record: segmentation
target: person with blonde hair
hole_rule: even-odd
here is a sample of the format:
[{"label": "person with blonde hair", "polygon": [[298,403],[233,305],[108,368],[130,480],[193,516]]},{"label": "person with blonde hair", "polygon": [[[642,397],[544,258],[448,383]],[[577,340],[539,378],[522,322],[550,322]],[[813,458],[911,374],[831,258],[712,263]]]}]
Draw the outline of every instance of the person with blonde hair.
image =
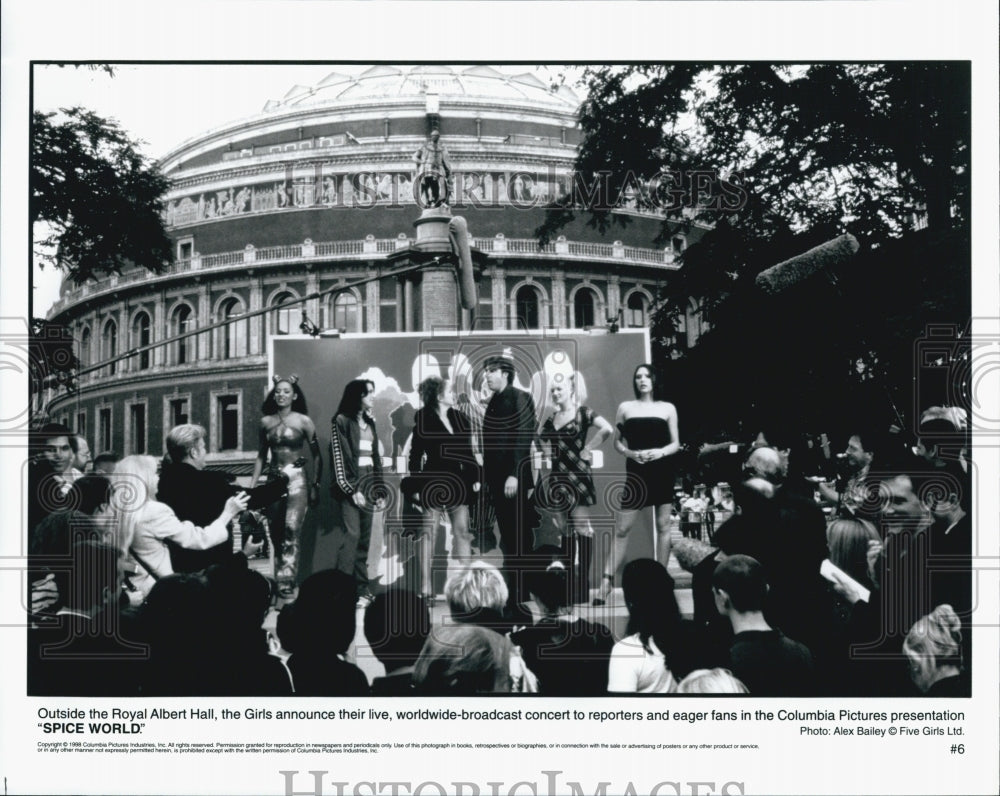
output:
[{"label": "person with blonde hair", "polygon": [[868,589],[877,588],[878,583],[876,564],[882,552],[881,538],[875,526],[866,520],[858,518],[837,518],[827,526],[827,539],[831,562]]},{"label": "person with blonde hair", "polygon": [[[580,404],[576,374],[556,373],[553,378],[549,393],[556,411],[543,423],[538,442],[551,463],[551,469],[540,481],[536,495],[539,505],[560,517],[564,553],[569,565],[573,603],[581,603],[589,600],[589,576],[591,567],[594,532],[590,522],[590,507],[596,504],[596,494],[591,471],[593,452],[614,432],[608,421],[588,407]],[[589,434],[592,427],[596,433]]]},{"label": "person with blonde hair", "polygon": [[[175,426],[168,433],[165,440],[167,451],[160,472],[157,499],[171,508],[179,519],[189,521],[200,527],[208,526],[218,517],[228,498],[242,490],[223,473],[206,469],[208,455],[206,430],[202,425],[188,423]],[[200,571],[213,564],[223,564],[233,555],[232,533],[221,543],[208,550],[189,550],[170,544],[171,563],[174,572],[191,572]],[[293,478],[302,474],[294,462],[285,465],[275,478],[262,485],[245,490],[249,497],[248,510],[262,509],[281,499]]]},{"label": "person with blonde hair", "polygon": [[478,560],[472,562],[462,570],[454,575],[446,582],[444,591],[452,619],[459,623],[497,626],[503,622],[503,614],[509,595],[507,586],[502,574],[494,565]]},{"label": "person with blonde hair", "polygon": [[436,627],[427,640],[415,664],[412,677],[415,693],[419,695],[464,696],[497,693],[510,693],[513,688],[510,660],[515,651],[509,638],[491,629],[465,624]]},{"label": "person with blonde hair", "polygon": [[961,621],[950,604],[936,606],[931,613],[918,619],[911,628],[904,642],[903,650],[908,660],[910,676],[915,686],[926,696],[968,697],[972,693],[967,671],[963,666]]},{"label": "person with blonde hair", "polygon": [[749,694],[749,689],[727,669],[718,667],[711,669],[700,669],[690,672],[678,685],[675,693],[682,694]]},{"label": "person with blonde hair", "polygon": [[123,458],[116,466],[112,479],[114,489],[112,500],[114,511],[113,531],[115,544],[123,557],[134,562],[131,567],[133,573],[129,579],[132,588],[144,599],[156,581],[173,573],[167,539],[184,548],[203,550],[218,544],[228,537],[227,524],[247,507],[248,497],[244,491],[228,498],[219,516],[207,527],[199,527],[188,521],[180,521],[170,507],[156,499],[159,481],[159,461],[152,456],[134,455]]}]

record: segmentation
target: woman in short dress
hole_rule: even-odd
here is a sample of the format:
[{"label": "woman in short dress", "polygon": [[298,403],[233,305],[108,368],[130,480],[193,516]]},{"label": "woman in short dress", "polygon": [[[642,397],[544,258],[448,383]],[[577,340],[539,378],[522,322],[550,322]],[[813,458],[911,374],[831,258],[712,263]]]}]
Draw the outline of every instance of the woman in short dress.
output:
[{"label": "woman in short dress", "polygon": [[431,570],[434,545],[434,534],[443,514],[447,514],[453,531],[453,557],[464,565],[471,559],[471,536],[469,524],[469,505],[480,492],[481,474],[472,449],[472,424],[469,418],[455,408],[455,395],[451,381],[429,376],[420,383],[419,390],[423,406],[415,415],[409,455],[409,476],[406,489],[408,495],[423,512],[420,535],[418,539],[421,583],[420,594],[427,604],[435,601]]},{"label": "woman in short dress", "polygon": [[677,410],[672,403],[656,399],[657,378],[652,365],[644,363],[636,367],[633,377],[634,400],[624,401],[618,408],[616,419],[617,432],[614,443],[615,449],[626,458],[626,479],[618,514],[612,548],[606,561],[599,595],[594,601],[595,605],[603,605],[613,589],[615,568],[625,555],[629,533],[640,511],[650,506],[655,506],[656,532],[656,558],[666,570],[670,556],[670,520],[675,476],[672,457],[680,449]]},{"label": "woman in short dress", "polygon": [[[558,373],[550,389],[550,395],[556,410],[543,424],[539,437],[543,453],[547,453],[551,468],[539,483],[538,503],[542,508],[561,515],[564,553],[569,564],[571,598],[573,602],[585,602],[589,597],[589,577],[593,546],[593,532],[588,513],[597,500],[591,473],[592,452],[613,434],[610,424],[588,407],[579,405],[575,373],[567,376]],[[596,433],[590,435],[592,427]]]},{"label": "woman in short dress", "polygon": [[281,595],[286,598],[293,596],[298,574],[301,529],[308,509],[318,506],[319,488],[323,465],[315,427],[308,415],[306,401],[296,375],[284,377],[277,375],[272,376],[273,386],[262,405],[262,416],[259,429],[259,445],[251,483],[256,484],[266,467],[271,477],[276,477],[284,466],[303,459],[304,469],[292,469],[286,497],[273,504],[267,512],[274,551],[275,575]]}]

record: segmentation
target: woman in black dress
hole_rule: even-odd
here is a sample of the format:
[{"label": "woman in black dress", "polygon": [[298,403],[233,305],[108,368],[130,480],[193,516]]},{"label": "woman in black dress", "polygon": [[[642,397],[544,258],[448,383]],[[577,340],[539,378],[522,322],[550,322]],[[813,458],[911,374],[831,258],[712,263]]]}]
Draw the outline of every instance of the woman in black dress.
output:
[{"label": "woman in black dress", "polygon": [[613,545],[605,565],[599,596],[593,602],[602,606],[612,591],[615,568],[624,557],[628,542],[628,535],[640,510],[655,505],[656,535],[655,557],[667,569],[670,556],[670,520],[675,476],[672,458],[680,448],[676,407],[671,403],[656,399],[657,378],[652,364],[641,364],[634,370],[633,381],[635,399],[620,403],[616,417],[615,449],[626,458],[626,479],[617,519]]},{"label": "woman in black dress", "polygon": [[472,537],[469,528],[469,506],[480,490],[480,470],[472,449],[472,425],[468,417],[455,408],[455,397],[451,381],[430,377],[420,383],[419,390],[423,406],[416,412],[409,456],[409,477],[404,491],[424,513],[418,545],[421,579],[420,594],[428,603],[434,600],[431,569],[434,545],[434,532],[443,514],[447,514],[453,530],[453,558],[464,564],[470,560]]},{"label": "woman in black dress", "polygon": [[[594,533],[590,521],[590,508],[597,501],[591,472],[592,452],[613,434],[610,423],[588,407],[579,405],[575,375],[556,374],[549,392],[556,410],[543,424],[539,437],[543,453],[550,462],[550,470],[539,483],[538,501],[540,506],[562,517],[563,546],[570,572],[571,598],[573,602],[586,602],[589,598],[589,574],[591,565]],[[590,428],[597,429],[588,442]]]}]

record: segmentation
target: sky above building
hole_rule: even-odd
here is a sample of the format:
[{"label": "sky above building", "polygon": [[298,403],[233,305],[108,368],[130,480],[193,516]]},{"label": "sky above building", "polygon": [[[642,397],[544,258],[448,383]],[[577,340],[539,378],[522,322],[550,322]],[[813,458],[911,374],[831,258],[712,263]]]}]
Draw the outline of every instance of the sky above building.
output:
[{"label": "sky above building", "polygon": [[[151,158],[160,158],[182,143],[216,127],[260,114],[268,100],[281,100],[293,86],[313,86],[334,71],[347,74],[357,74],[369,68],[370,64],[144,64],[115,66],[114,76],[101,69],[69,66],[35,65],[33,72],[33,108],[46,112],[80,105],[105,117],[116,119],[132,138],[142,141],[141,151]],[[34,314],[42,316],[58,298],[61,274],[49,266],[42,270],[36,263],[33,268]],[[556,79],[559,67],[538,68],[521,65],[500,70],[521,73],[532,70],[543,80]]]}]

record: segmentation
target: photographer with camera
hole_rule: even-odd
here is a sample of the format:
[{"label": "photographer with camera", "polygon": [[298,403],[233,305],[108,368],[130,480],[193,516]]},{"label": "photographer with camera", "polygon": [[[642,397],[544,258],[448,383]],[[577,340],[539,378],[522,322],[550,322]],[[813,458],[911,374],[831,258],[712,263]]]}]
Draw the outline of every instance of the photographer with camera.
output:
[{"label": "photographer with camera", "polygon": [[[261,509],[280,499],[286,492],[294,465],[287,466],[276,479],[257,487],[245,490],[231,483],[223,473],[205,470],[207,452],[205,428],[196,424],[182,424],[171,429],[166,438],[167,455],[163,461],[157,498],[171,508],[181,521],[187,520],[200,527],[207,527],[221,513],[228,499],[240,492],[248,494],[247,510]],[[233,539],[231,529],[226,540],[206,550],[186,549],[174,544],[170,544],[170,557],[174,572],[196,572],[216,563],[223,563],[232,555]],[[243,551],[251,555],[259,550],[263,543],[263,538],[242,541],[255,546]]]}]

